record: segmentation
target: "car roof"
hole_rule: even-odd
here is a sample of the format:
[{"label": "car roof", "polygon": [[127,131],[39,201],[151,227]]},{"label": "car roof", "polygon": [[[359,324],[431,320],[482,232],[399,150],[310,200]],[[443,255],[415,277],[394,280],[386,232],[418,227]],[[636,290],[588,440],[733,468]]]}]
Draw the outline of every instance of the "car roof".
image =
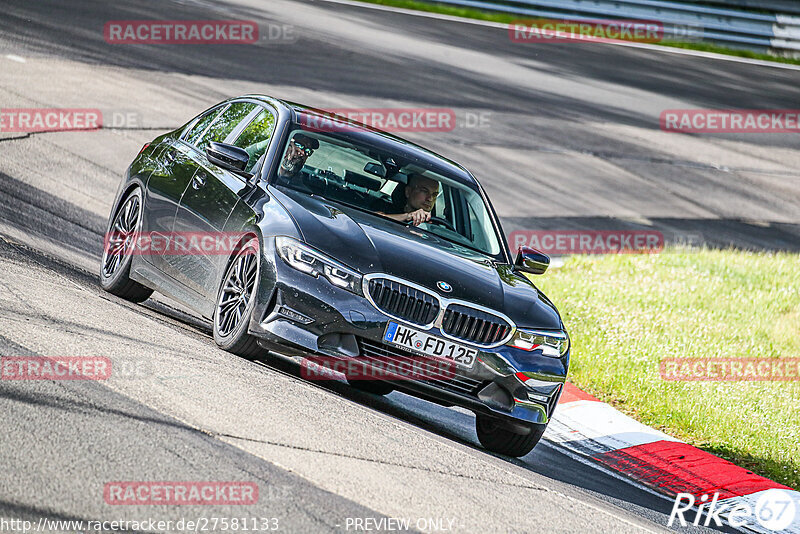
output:
[{"label": "car roof", "polygon": [[478,187],[477,180],[461,165],[422,146],[392,134],[328,111],[262,95],[251,94],[239,98],[249,98],[258,99],[276,106],[284,107],[291,115],[291,122],[299,128],[312,131],[316,129],[309,124],[319,124],[318,120],[323,120],[327,124],[346,126],[346,134],[351,140],[374,146],[381,150],[401,155],[406,159],[448,176],[466,185],[473,187]]}]

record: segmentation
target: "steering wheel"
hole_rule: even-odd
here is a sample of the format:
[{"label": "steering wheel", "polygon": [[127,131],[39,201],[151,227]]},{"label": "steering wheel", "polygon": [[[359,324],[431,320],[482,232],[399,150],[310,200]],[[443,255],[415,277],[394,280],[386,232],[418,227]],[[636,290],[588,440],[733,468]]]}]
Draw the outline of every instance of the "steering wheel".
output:
[{"label": "steering wheel", "polygon": [[441,217],[431,216],[430,220],[425,222],[432,224],[443,226],[454,232],[458,233],[453,224],[452,224],[447,220]]},{"label": "steering wheel", "polygon": [[327,191],[329,184],[327,176],[317,173],[309,173],[301,170],[301,177],[303,184],[313,192],[322,191],[322,192]]}]

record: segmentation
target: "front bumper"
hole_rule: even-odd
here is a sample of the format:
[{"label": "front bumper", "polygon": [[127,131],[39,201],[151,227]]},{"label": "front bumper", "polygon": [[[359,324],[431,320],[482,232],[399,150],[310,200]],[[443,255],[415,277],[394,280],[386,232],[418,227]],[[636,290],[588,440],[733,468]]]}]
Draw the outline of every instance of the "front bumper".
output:
[{"label": "front bumper", "polygon": [[[382,342],[388,321],[399,322],[380,311],[364,297],[334,286],[324,279],[312,277],[289,266],[275,253],[274,240],[266,240],[262,248],[264,254],[257,300],[249,327],[249,333],[259,338],[259,343],[269,350],[292,356],[325,356],[343,359],[396,353],[408,357],[412,354]],[[460,406],[475,412],[500,418],[512,423],[529,423],[546,424],[552,415],[561,393],[568,369],[569,353],[560,358],[553,358],[502,345],[491,349],[481,349],[472,369],[458,368],[452,380],[391,380],[392,385],[397,389],[439,404]],[[444,337],[435,326],[428,329],[409,324],[413,328]],[[524,373],[528,379],[524,385],[516,373]]]}]

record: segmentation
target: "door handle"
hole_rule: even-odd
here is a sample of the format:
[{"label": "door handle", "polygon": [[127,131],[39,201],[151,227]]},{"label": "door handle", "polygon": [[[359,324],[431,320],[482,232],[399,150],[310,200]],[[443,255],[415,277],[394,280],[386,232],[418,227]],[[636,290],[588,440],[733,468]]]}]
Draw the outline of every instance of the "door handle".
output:
[{"label": "door handle", "polygon": [[199,174],[195,174],[193,178],[192,179],[192,185],[195,190],[199,189],[205,185],[206,181],[205,177]]},{"label": "door handle", "polygon": [[176,156],[174,149],[170,148],[168,148],[165,153],[165,158],[170,162],[175,162]]}]

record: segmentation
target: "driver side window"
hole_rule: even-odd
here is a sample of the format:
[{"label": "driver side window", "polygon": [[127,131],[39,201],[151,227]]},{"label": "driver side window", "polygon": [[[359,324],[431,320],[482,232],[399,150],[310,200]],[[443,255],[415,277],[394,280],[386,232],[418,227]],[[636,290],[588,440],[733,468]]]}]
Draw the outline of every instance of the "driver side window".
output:
[{"label": "driver side window", "polygon": [[244,171],[249,172],[267,149],[275,128],[275,116],[265,109],[259,113],[241,133],[233,144],[238,147],[243,149],[249,154],[249,161]]}]

